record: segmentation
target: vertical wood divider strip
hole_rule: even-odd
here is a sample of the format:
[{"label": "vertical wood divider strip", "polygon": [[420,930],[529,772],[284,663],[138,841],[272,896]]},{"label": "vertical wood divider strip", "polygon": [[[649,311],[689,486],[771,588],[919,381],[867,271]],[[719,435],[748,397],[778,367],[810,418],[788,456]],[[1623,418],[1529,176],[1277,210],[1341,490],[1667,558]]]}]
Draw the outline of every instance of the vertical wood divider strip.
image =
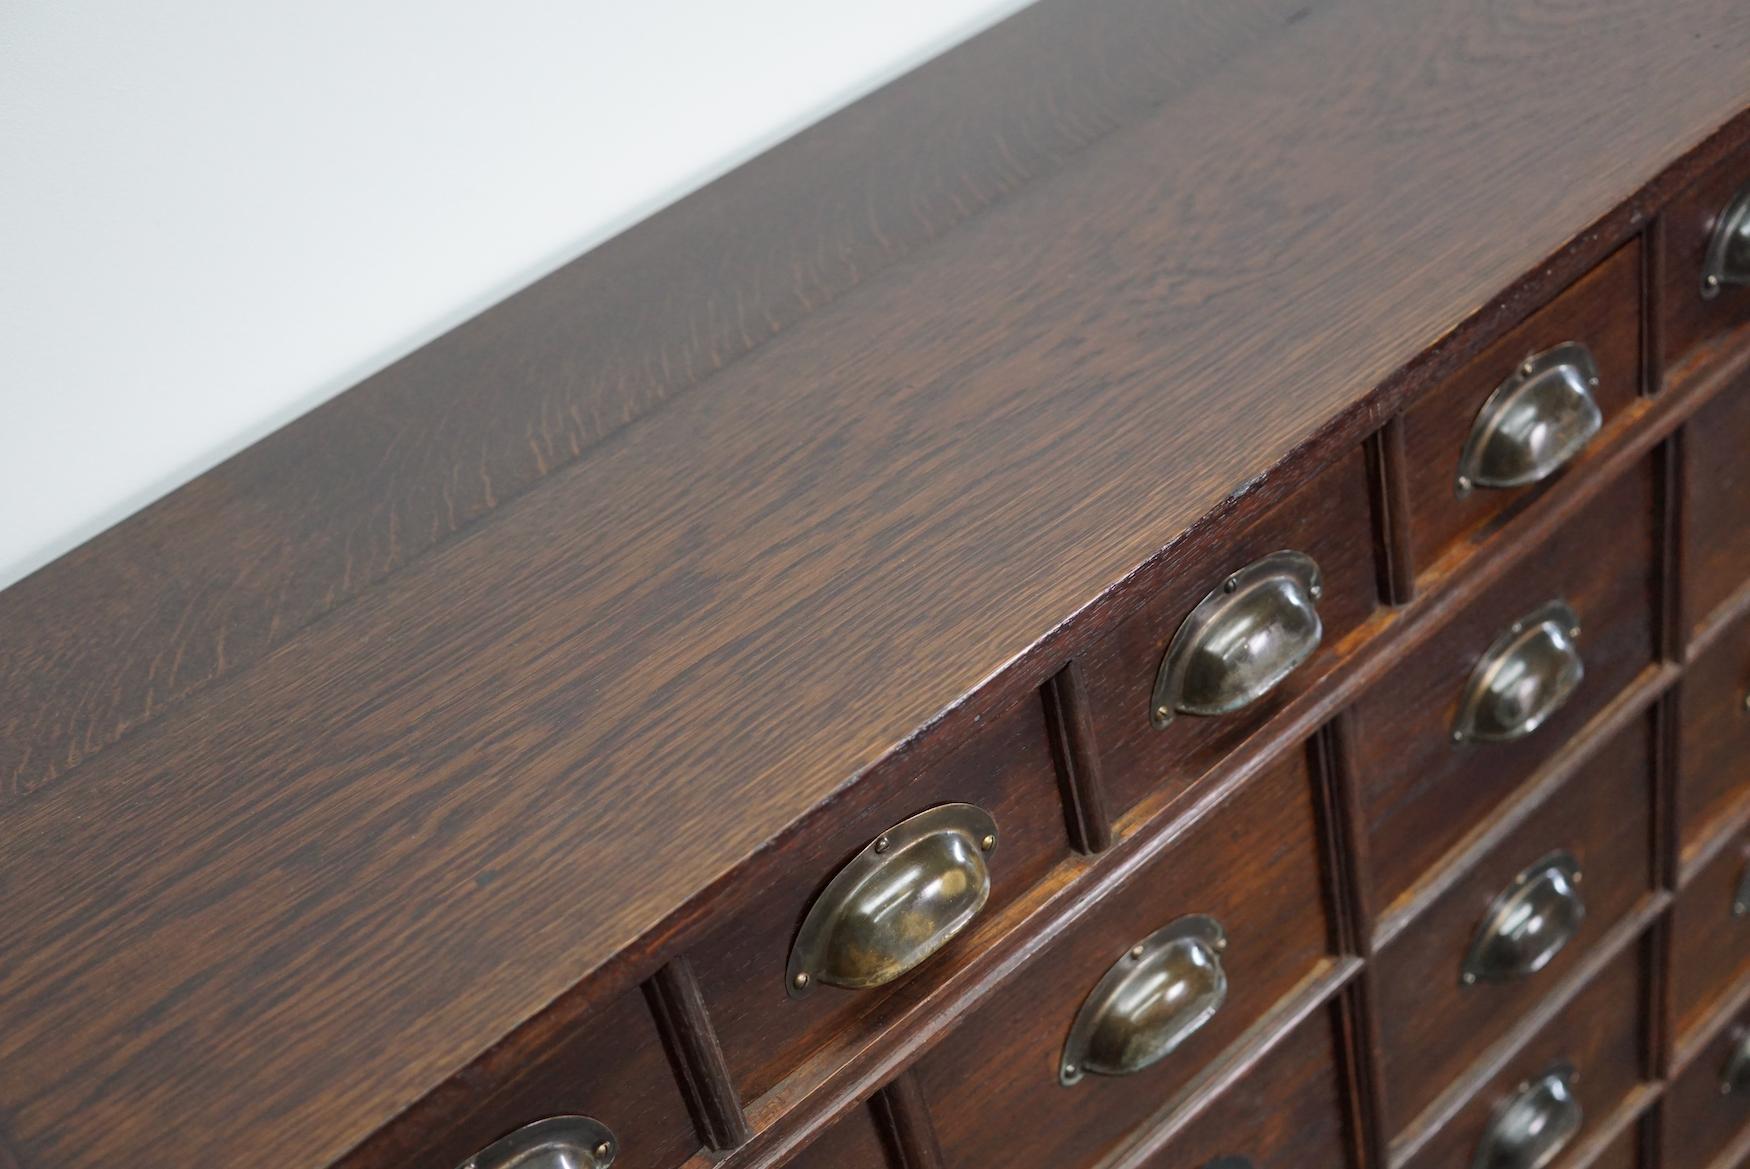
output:
[{"label": "vertical wood divider strip", "polygon": [[1388,1163],[1387,1137],[1380,1114],[1380,1027],[1372,986],[1374,904],[1356,776],[1354,715],[1345,709],[1318,731],[1309,748],[1320,795],[1320,808],[1338,944],[1343,951],[1363,959],[1363,967],[1338,996],[1337,1005],[1348,1122],[1359,1169],[1383,1169]]},{"label": "vertical wood divider strip", "polygon": [[716,1033],[710,1021],[699,984],[684,954],[663,965],[643,987],[702,1143],[712,1150],[727,1151],[747,1142],[753,1136]]},{"label": "vertical wood divider strip", "polygon": [[913,1071],[908,1068],[877,1093],[872,1102],[878,1124],[898,1160],[900,1169],[943,1169],[944,1161],[923,1091]]},{"label": "vertical wood divider strip", "polygon": [[1071,661],[1047,681],[1041,690],[1049,736],[1063,800],[1066,823],[1072,845],[1083,854],[1100,853],[1112,843],[1112,825],[1104,792],[1087,693],[1078,663]]},{"label": "vertical wood divider strip", "polygon": [[1645,396],[1654,396],[1663,390],[1663,345],[1661,284],[1664,264],[1663,255],[1664,215],[1657,215],[1649,222],[1641,233],[1641,330],[1641,393]]},{"label": "vertical wood divider strip", "polygon": [[1685,425],[1677,428],[1655,451],[1659,515],[1657,529],[1659,565],[1657,580],[1658,590],[1659,650],[1665,661],[1681,663],[1685,660],[1689,640],[1688,615],[1684,601],[1687,558],[1685,551],[1687,450]]},{"label": "vertical wood divider strip", "polygon": [[1395,607],[1407,604],[1415,595],[1415,567],[1409,539],[1409,502],[1402,414],[1395,414],[1364,443],[1368,475],[1379,595],[1384,603]]}]

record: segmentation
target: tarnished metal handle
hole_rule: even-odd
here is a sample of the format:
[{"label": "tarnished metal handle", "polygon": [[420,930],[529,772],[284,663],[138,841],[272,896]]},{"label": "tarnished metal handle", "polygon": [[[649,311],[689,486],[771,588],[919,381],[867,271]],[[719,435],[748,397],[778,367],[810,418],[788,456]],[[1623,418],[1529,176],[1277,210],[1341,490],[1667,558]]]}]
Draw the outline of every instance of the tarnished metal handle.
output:
[{"label": "tarnished metal handle", "polygon": [[1304,553],[1283,549],[1236,571],[1201,600],[1177,630],[1160,665],[1151,699],[1151,722],[1157,729],[1166,727],[1178,713],[1210,717],[1241,709],[1269,693],[1318,648],[1324,631],[1316,606],[1324,588],[1317,563]]},{"label": "tarnished metal handle", "polygon": [[1492,392],[1479,411],[1459,458],[1454,492],[1462,498],[1476,488],[1506,489],[1529,485],[1549,477],[1575,457],[1601,429],[1604,417],[1592,393],[1601,381],[1596,363],[1587,346],[1570,341],[1528,358]]},{"label": "tarnished metal handle", "polygon": [[1719,1089],[1721,1094],[1738,1094],[1750,1089],[1750,1028],[1740,1026],[1734,1029],[1732,1046],[1721,1074]]},{"label": "tarnished metal handle", "polygon": [[1466,986],[1481,982],[1506,982],[1526,977],[1544,968],[1579,930],[1586,912],[1579,888],[1583,875],[1574,855],[1561,850],[1544,857],[1516,875],[1512,882],[1493,900],[1472,941],[1461,967],[1460,982]]},{"label": "tarnished metal handle", "polygon": [[591,1118],[579,1116],[558,1116],[538,1121],[515,1131],[464,1161],[457,1169],[608,1169],[619,1150],[614,1135],[606,1126]]},{"label": "tarnished metal handle", "polygon": [[1543,1169],[1557,1157],[1580,1130],[1585,1115],[1574,1089],[1577,1075],[1571,1064],[1559,1063],[1534,1080],[1525,1082],[1498,1104],[1473,1156],[1472,1169]]},{"label": "tarnished metal handle", "polygon": [[968,803],[939,805],[893,826],[864,848],[838,872],[810,906],[792,947],[786,972],[790,996],[801,997],[819,983],[854,989],[883,985],[914,969],[962,931],[984,906],[992,886],[986,858],[996,849],[997,828],[989,813]]},{"label": "tarnished metal handle", "polygon": [[1511,625],[1482,655],[1461,698],[1451,737],[1456,742],[1472,741],[1499,742],[1521,738],[1534,732],[1568,700],[1584,678],[1584,668],[1576,644],[1581,628],[1578,616],[1566,602],[1558,599],[1547,602]]},{"label": "tarnished metal handle", "polygon": [[1135,945],[1105,973],[1081,1006],[1071,1028],[1060,1065],[1060,1082],[1066,1086],[1077,1084],[1086,1074],[1119,1076],[1141,1071],[1167,1056],[1211,1018],[1226,1000],[1227,980],[1220,956],[1227,943],[1221,924],[1210,916],[1194,915],[1173,922]]},{"label": "tarnished metal handle", "polygon": [[1750,185],[1738,192],[1716,220],[1701,272],[1701,294],[1704,299],[1711,299],[1718,295],[1723,286],[1750,284]]}]

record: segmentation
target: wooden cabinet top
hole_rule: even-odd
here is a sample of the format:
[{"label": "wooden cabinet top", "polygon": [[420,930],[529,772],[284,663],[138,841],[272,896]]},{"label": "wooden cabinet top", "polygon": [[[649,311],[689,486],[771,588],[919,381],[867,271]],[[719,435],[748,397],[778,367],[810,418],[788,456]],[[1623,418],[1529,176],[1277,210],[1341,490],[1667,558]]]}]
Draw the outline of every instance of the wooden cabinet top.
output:
[{"label": "wooden cabinet top", "polygon": [[1578,275],[1589,229],[1611,217],[1640,217],[1685,170],[1742,140],[1750,18],[1732,1],[1243,0],[1211,6],[1045,0],[528,288],[0,595],[0,1141],[26,1166],[328,1164],[554,1003],[616,993],[647,973],[663,937],[714,906],[729,873],[821,815],[876,763],[921,767],[953,736],[1056,667],[1151,559],[1194,554],[1222,516],[1288,492],[1369,431],[1415,380],[1457,365],[1540,290]]}]

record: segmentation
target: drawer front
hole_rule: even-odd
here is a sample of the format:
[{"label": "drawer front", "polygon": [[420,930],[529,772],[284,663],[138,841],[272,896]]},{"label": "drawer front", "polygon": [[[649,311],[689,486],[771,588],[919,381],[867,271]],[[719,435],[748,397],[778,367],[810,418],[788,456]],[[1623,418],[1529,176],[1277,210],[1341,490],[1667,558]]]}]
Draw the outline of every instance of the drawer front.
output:
[{"label": "drawer front", "polygon": [[1691,855],[1719,833],[1750,790],[1750,644],[1750,617],[1748,613],[1731,627],[1687,668],[1682,684],[1681,699],[1682,732],[1679,789],[1679,818],[1685,855]]},{"label": "drawer front", "polygon": [[[897,789],[879,793],[869,805],[850,810],[784,866],[791,878],[770,882],[745,909],[708,932],[691,954],[734,1079],[746,1101],[758,1098],[813,1055],[830,1061],[833,1050],[849,1050],[887,1023],[885,1011],[899,1008],[980,947],[984,926],[1070,852],[1041,703],[1035,696],[999,716],[945,762]],[[817,977],[801,997],[791,994],[790,956],[812,907],[822,906],[816,922],[851,919],[857,907],[847,904],[840,915],[830,912],[831,881],[857,856],[872,870],[879,859],[870,855],[890,829],[931,808],[954,803],[972,804],[995,822],[995,846],[982,861],[988,874],[989,898],[957,935],[905,973],[879,985],[848,989]],[[978,862],[957,852],[923,861],[958,866],[954,880],[974,880],[978,874],[960,869]],[[923,855],[908,849],[895,849],[893,873]],[[945,913],[941,920],[949,926],[961,916]]]},{"label": "drawer front", "polygon": [[1742,1083],[1730,1091],[1723,1091],[1736,1056],[1750,1034],[1750,1012],[1740,1011],[1738,1017],[1726,1019],[1716,1035],[1694,1056],[1670,1086],[1666,1108],[1666,1164],[1683,1169],[1707,1169],[1750,1123],[1750,1083]]},{"label": "drawer front", "polygon": [[1193,1169],[1240,1157],[1254,1169],[1342,1169],[1355,1163],[1345,1131],[1345,1098],[1336,1055],[1339,1049],[1331,1008],[1323,1008],[1304,1021],[1237,1082],[1226,1089],[1138,1163],[1149,1169]]},{"label": "drawer front", "polygon": [[864,1102],[811,1141],[803,1150],[782,1163],[785,1169],[903,1169],[891,1155],[877,1124],[873,1104]]},{"label": "drawer front", "polygon": [[553,1117],[583,1116],[594,1119],[612,1135],[614,1169],[664,1169],[682,1164],[701,1146],[642,991],[634,990],[606,1005],[573,1033],[561,1038],[547,1051],[529,1058],[527,1069],[498,1090],[482,1096],[468,1095],[442,1135],[435,1135],[407,1163],[425,1169],[452,1169],[518,1130]]},{"label": "drawer front", "polygon": [[1697,368],[1720,356],[1717,347],[1709,345],[1734,328],[1750,321],[1750,286],[1723,285],[1711,298],[1703,295],[1703,278],[1715,230],[1737,193],[1750,183],[1750,153],[1741,153],[1714,168],[1669,203],[1661,214],[1661,286],[1663,367],[1667,369],[1679,363],[1689,362]]},{"label": "drawer front", "polygon": [[[1316,684],[1341,660],[1343,643],[1377,607],[1365,463],[1358,450],[1323,471],[1289,500],[1246,530],[1223,534],[1211,555],[1188,560],[1155,589],[1145,607],[1095,646],[1082,660],[1093,730],[1110,807],[1117,816],[1157,791],[1176,792],[1217,765],[1223,757],[1261,727],[1287,700]],[[1152,717],[1157,678],[1170,643],[1206,595],[1218,594],[1232,574],[1285,548],[1305,553],[1318,564],[1323,590],[1316,606],[1323,633],[1317,650],[1266,695],[1240,709],[1217,715],[1176,714],[1163,728]]]},{"label": "drawer front", "polygon": [[[1652,662],[1654,653],[1654,489],[1650,463],[1635,468],[1415,651],[1393,674],[1363,696],[1356,706],[1357,754],[1365,824],[1382,906],[1402,894]],[[1531,733],[1513,741],[1453,741],[1463,699],[1477,669],[1510,627],[1556,597],[1569,602],[1582,624],[1577,646],[1585,677],[1562,705]]]},{"label": "drawer front", "polygon": [[[1172,1093],[1325,964],[1330,947],[1312,786],[1303,754],[1298,751],[1248,783],[1138,870],[987,1001],[921,1062],[918,1069],[949,1166],[970,1169],[991,1165],[993,1150],[1001,1150],[1004,1165],[1064,1167],[1089,1163],[1159,1110]],[[1133,945],[1189,915],[1207,915],[1219,921],[1227,940],[1217,959],[1226,984],[1225,1000],[1159,1062],[1127,1075],[1086,1074],[1070,1087],[1061,1082],[1066,1043],[1081,1009],[1109,972],[1123,978]],[[1120,1012],[1113,1011],[1102,1036],[1126,1035]]]},{"label": "drawer front", "polygon": [[1568,1165],[1572,1153],[1585,1145],[1587,1133],[1606,1122],[1626,1101],[1640,1080],[1644,1021],[1643,1015],[1642,944],[1630,945],[1544,1027],[1530,1036],[1493,1076],[1489,1077],[1405,1163],[1403,1169],[1448,1169],[1469,1164],[1501,1111],[1524,1084],[1534,1084],[1558,1065],[1569,1065],[1575,1070],[1574,1091],[1584,1117],[1578,1130],[1549,1164],[1555,1169]]},{"label": "drawer front", "polygon": [[[1462,554],[1484,541],[1504,521],[1542,493],[1585,449],[1597,444],[1638,399],[1641,374],[1640,335],[1640,248],[1636,243],[1626,246],[1414,404],[1403,417],[1413,559],[1419,574],[1432,570],[1449,554]],[[1602,428],[1585,442],[1594,421]],[[1584,354],[1558,347],[1582,345]],[[1568,436],[1551,444],[1550,432]]]},{"label": "drawer front", "polygon": [[[1390,1132],[1403,1128],[1556,984],[1595,943],[1638,904],[1651,888],[1650,821],[1653,736],[1649,720],[1640,720],[1605,744],[1543,804],[1377,953],[1377,975],[1384,1057],[1383,1095]],[[1513,908],[1533,908],[1544,929],[1499,933],[1487,971],[1467,984],[1464,978],[1477,940]],[[1571,886],[1537,875],[1534,865],[1560,851],[1575,859],[1582,879]],[[1569,910],[1581,906],[1576,925]],[[1520,963],[1513,970],[1501,958]]]},{"label": "drawer front", "polygon": [[1640,1169],[1642,1158],[1643,1127],[1642,1122],[1636,1122],[1609,1143],[1592,1161],[1586,1169]]},{"label": "drawer front", "polygon": [[1744,518],[1750,511],[1750,405],[1750,380],[1741,380],[1705,405],[1685,427],[1686,460],[1685,609],[1692,626],[1702,626],[1750,580],[1750,525]]},{"label": "drawer front", "polygon": [[1702,1023],[1740,977],[1750,971],[1750,898],[1746,898],[1743,915],[1737,911],[1742,883],[1750,873],[1750,833],[1741,832],[1693,876],[1678,897],[1673,912],[1671,968],[1672,1007],[1680,1042]]}]

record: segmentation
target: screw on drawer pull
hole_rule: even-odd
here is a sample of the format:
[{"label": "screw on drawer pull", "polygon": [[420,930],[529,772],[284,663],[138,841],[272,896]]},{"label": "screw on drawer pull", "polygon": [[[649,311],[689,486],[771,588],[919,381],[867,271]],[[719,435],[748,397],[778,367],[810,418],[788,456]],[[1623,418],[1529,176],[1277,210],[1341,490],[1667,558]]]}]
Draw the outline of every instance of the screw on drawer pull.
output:
[{"label": "screw on drawer pull", "polygon": [[1739,1025],[1732,1030],[1732,1045],[1721,1074],[1719,1090],[1722,1095],[1741,1094],[1750,1089],[1750,1028]]},{"label": "screw on drawer pull", "polygon": [[1558,599],[1547,602],[1514,623],[1484,652],[1468,681],[1460,701],[1452,733],[1453,741],[1501,742],[1519,739],[1539,729],[1571,696],[1584,677],[1584,668],[1575,643],[1581,629],[1579,618],[1566,602]]},{"label": "screw on drawer pull", "polygon": [[1220,956],[1227,943],[1221,924],[1210,916],[1194,915],[1177,920],[1136,944],[1107,971],[1081,1006],[1072,1025],[1060,1065],[1060,1083],[1069,1087],[1088,1074],[1123,1076],[1145,1069],[1167,1056],[1208,1021],[1226,1000],[1227,980]]},{"label": "screw on drawer pull", "polygon": [[1505,489],[1530,485],[1551,476],[1581,452],[1602,427],[1603,415],[1592,393],[1600,381],[1597,365],[1586,345],[1569,342],[1529,357],[1493,391],[1480,410],[1460,455],[1454,490],[1461,499],[1476,488]]},{"label": "screw on drawer pull", "polygon": [[985,905],[992,887],[987,859],[997,845],[997,828],[989,813],[971,804],[956,803],[937,806],[894,825],[865,847],[838,872],[810,906],[792,947],[786,973],[789,995],[800,998],[820,983],[853,989],[880,986],[912,970],[962,931]]},{"label": "screw on drawer pull", "polygon": [[614,1135],[606,1126],[591,1118],[579,1116],[558,1116],[535,1122],[515,1131],[462,1162],[458,1169],[608,1169],[619,1150]]},{"label": "screw on drawer pull", "polygon": [[1738,192],[1716,220],[1701,272],[1701,294],[1704,299],[1713,299],[1724,285],[1750,285],[1750,186]]},{"label": "screw on drawer pull", "polygon": [[1151,698],[1151,722],[1157,729],[1166,727],[1178,713],[1210,717],[1241,709],[1269,693],[1318,648],[1324,631],[1316,606],[1323,592],[1319,567],[1312,558],[1295,550],[1276,551],[1234,573],[1201,600],[1176,631],[1159,669]]},{"label": "screw on drawer pull", "polygon": [[1467,986],[1482,982],[1505,982],[1524,978],[1543,969],[1576,934],[1585,917],[1585,905],[1578,889],[1583,877],[1577,859],[1569,852],[1556,850],[1519,873],[1493,901],[1475,935],[1461,967],[1460,983]]},{"label": "screw on drawer pull", "polygon": [[1474,1154],[1471,1169],[1543,1169],[1557,1157],[1581,1129],[1584,1114],[1574,1089],[1578,1076],[1571,1064],[1559,1063],[1534,1080],[1520,1084],[1514,1092],[1498,1104]]}]

